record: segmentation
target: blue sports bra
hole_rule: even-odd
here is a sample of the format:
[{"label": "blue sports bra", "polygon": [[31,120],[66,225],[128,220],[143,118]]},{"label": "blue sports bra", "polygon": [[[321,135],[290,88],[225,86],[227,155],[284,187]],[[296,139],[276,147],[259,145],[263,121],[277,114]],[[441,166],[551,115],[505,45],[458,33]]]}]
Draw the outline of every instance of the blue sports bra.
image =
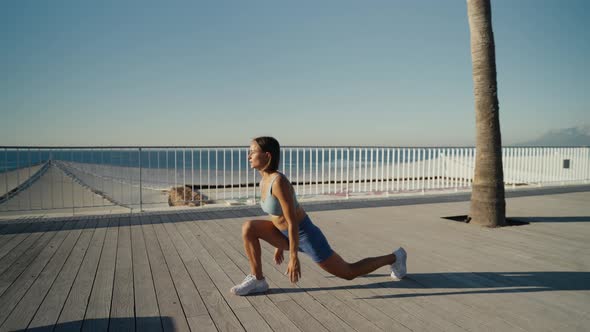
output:
[{"label": "blue sports bra", "polygon": [[[276,197],[272,195],[272,187],[275,180],[282,174],[277,174],[271,181],[268,187],[266,198],[265,200],[260,199],[260,205],[263,211],[269,214],[278,216],[282,216],[283,212],[279,201]],[[296,209],[299,205],[295,193],[293,193],[293,198]]]}]

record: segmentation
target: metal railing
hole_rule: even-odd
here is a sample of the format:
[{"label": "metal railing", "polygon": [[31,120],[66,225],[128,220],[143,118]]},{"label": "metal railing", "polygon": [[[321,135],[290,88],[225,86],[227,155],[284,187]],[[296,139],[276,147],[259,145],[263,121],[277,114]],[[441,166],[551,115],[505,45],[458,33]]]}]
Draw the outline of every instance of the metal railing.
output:
[{"label": "metal railing", "polygon": [[[0,213],[25,212],[106,213],[116,211],[137,211],[166,208],[172,205],[203,206],[213,204],[255,204],[259,195],[258,186],[259,174],[248,167],[247,147],[53,147],[0,147]],[[313,199],[408,193],[422,193],[429,191],[470,190],[475,160],[475,148],[330,147],[283,147],[279,169],[291,179],[299,199]],[[504,177],[506,186],[567,184],[590,181],[590,147],[570,148],[504,147],[503,152]]]}]

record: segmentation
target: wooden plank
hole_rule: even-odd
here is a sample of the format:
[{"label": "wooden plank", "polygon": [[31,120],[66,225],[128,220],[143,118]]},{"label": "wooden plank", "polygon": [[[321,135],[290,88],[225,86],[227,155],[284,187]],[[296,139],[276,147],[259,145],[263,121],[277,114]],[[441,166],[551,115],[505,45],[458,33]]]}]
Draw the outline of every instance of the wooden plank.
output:
[{"label": "wooden plank", "polygon": [[[285,301],[289,301],[293,302],[292,298],[283,292],[281,288],[274,284],[272,278],[266,278],[271,290],[265,295],[252,296],[246,297],[261,314],[272,329],[276,331],[281,331],[285,330],[294,331],[300,330],[291,320],[292,318],[282,311],[275,303]],[[244,274],[250,273],[247,257],[236,254],[236,251],[226,251],[225,252],[231,259],[235,265],[239,267],[241,275],[238,275],[234,280],[235,283],[239,283]],[[219,224],[234,223],[241,227],[243,220],[227,219],[229,215],[223,214],[223,220],[216,220],[216,214],[210,213],[206,213],[203,218]],[[218,230],[206,233],[216,241],[222,248],[226,246],[221,239],[222,236],[225,239],[224,231],[218,232]],[[249,217],[261,215],[257,210],[254,214],[250,208],[246,210],[240,210],[240,217],[244,214]],[[234,242],[238,248],[241,253],[243,250],[241,237]],[[347,326],[340,326],[342,330],[346,330]],[[238,230],[238,236],[242,232]],[[231,214],[235,217],[235,212]],[[322,310],[318,311],[321,315]],[[236,256],[240,258],[235,259]]]},{"label": "wooden plank", "polygon": [[124,216],[120,218],[115,269],[113,285],[112,299],[109,323],[109,330],[114,331],[135,331],[134,294],[133,277],[132,250],[130,228],[130,216]]},{"label": "wooden plank", "polygon": [[[245,275],[250,273],[250,268],[247,256],[244,251],[241,235],[241,225],[235,225],[237,233],[233,234],[225,234],[226,231],[221,229],[217,224],[227,224],[230,220],[217,221],[210,217],[211,221],[199,224],[199,231],[211,239],[208,243],[222,253],[216,258],[225,261],[230,273],[233,277],[234,283],[240,283]],[[273,302],[286,301],[293,299],[283,291],[283,288],[275,284],[276,278],[266,278],[271,290],[267,295]],[[267,271],[267,261],[263,261],[263,272]],[[281,270],[279,280],[284,281],[285,277]],[[290,288],[294,286],[289,283],[285,283],[286,288]]]},{"label": "wooden plank", "polygon": [[220,265],[207,250],[203,245],[200,238],[201,234],[193,232],[194,227],[194,223],[190,222],[188,223],[181,223],[177,224],[179,230],[194,254],[198,259],[222,296],[229,306],[234,310],[241,307],[248,307],[252,305],[245,299],[246,298],[233,296],[229,292],[229,290],[234,284],[230,278],[225,273]]},{"label": "wooden plank", "polygon": [[[521,270],[525,272],[530,269],[533,271],[539,271],[546,270],[550,263],[550,260],[540,261],[525,259],[524,260],[516,256],[514,252],[502,252],[501,245],[496,246],[495,241],[488,241],[479,237],[479,238],[472,239],[478,243],[488,243],[488,249],[499,254],[494,256],[494,259],[485,260],[485,267],[494,269],[500,260],[495,257],[503,257],[501,263],[503,267],[500,271],[517,271],[517,276]],[[449,259],[447,257],[459,257],[458,262],[454,264],[467,266],[461,271],[474,271],[473,267],[481,266],[483,262],[473,258],[483,255],[483,251],[481,254],[471,252],[467,255],[456,246],[449,246],[448,249],[456,251],[456,253],[448,253],[442,258],[443,262]],[[555,313],[577,310],[568,306],[559,308],[563,302],[561,301],[551,301],[547,295],[539,298],[548,300],[541,300],[542,305],[552,307],[551,311]],[[527,291],[527,292],[521,294],[513,300],[515,304],[524,299],[533,300],[538,303],[537,294],[539,293]],[[519,284],[514,284],[510,283],[510,278],[503,277],[496,273],[489,273],[485,276],[491,276],[493,279],[502,281],[502,285],[507,287]],[[504,237],[506,233],[511,233],[510,228],[493,231],[500,237]],[[537,284],[534,275],[530,277],[526,278],[526,283],[524,286]],[[527,308],[527,310],[532,309],[531,305],[538,306],[538,304],[525,302],[518,308]],[[521,238],[515,238],[514,241],[526,243],[529,239],[525,237]],[[563,281],[559,280],[547,281],[551,284],[558,285]],[[461,239],[457,239],[458,246],[464,241],[468,241],[465,246],[469,245],[469,240],[465,240]],[[486,231],[479,231],[484,235],[492,233],[489,229]],[[515,270],[506,270],[505,268],[512,265]],[[558,321],[565,322],[562,318],[561,320],[554,320],[553,324]],[[485,280],[486,283],[494,282],[494,280]],[[552,322],[547,322],[547,326],[551,326]],[[539,275],[547,275],[552,273],[543,273]],[[582,312],[580,318],[586,316]],[[471,233],[474,228],[468,228]],[[542,307],[538,307],[538,310],[543,310]],[[566,300],[572,297],[565,297]],[[571,316],[571,313],[564,316]],[[471,274],[462,274],[468,276]],[[515,317],[516,319],[520,319],[520,317]],[[520,280],[525,280],[525,279],[520,278]],[[492,246],[489,245],[491,242]],[[472,246],[474,242],[471,243]],[[579,305],[574,307],[579,307]]]},{"label": "wooden plank", "polygon": [[77,243],[46,297],[43,300],[28,327],[30,329],[34,328],[38,330],[52,330],[56,322],[63,307],[86,254],[95,229],[96,222],[96,218],[93,217],[85,221],[85,227]]},{"label": "wooden plank", "polygon": [[96,274],[85,315],[82,327],[82,331],[103,331],[107,329],[109,325],[109,317],[112,298],[114,273],[116,263],[118,236],[118,218],[111,218],[106,230],[106,234]]},{"label": "wooden plank", "polygon": [[[213,222],[203,222],[198,224],[201,228],[201,232],[206,236],[202,238],[210,251],[217,252],[215,257],[216,261],[223,261],[222,265],[227,270],[227,274],[235,277],[234,283],[240,282],[244,274],[249,273],[249,267],[246,258],[235,250],[224,250],[231,248],[231,244],[222,242],[215,244],[212,240],[207,240],[208,237],[215,237],[217,241],[225,241],[217,236],[216,232],[210,229],[205,229],[209,226],[212,226]],[[315,315],[324,317],[329,330],[346,330],[351,328],[339,319],[314,300],[304,293],[297,293],[290,296],[300,303],[306,310],[314,312]],[[267,282],[273,287],[273,280],[280,280],[279,282],[285,284],[281,287],[291,287],[291,284],[287,281],[282,273],[277,273],[281,275],[275,279],[271,275],[266,275]],[[237,255],[240,257],[236,260],[232,260],[232,255]],[[237,264],[243,264],[241,269],[237,268]],[[274,298],[270,294],[269,298]],[[235,244],[240,242],[233,241]]]},{"label": "wooden plank", "polygon": [[[238,318],[246,330],[271,331],[271,329],[262,316],[255,310],[248,310],[252,308],[252,304],[244,298],[243,300],[248,304],[240,307],[232,307]],[[233,275],[237,277],[243,279],[244,275],[240,272],[236,273],[231,271],[231,269],[235,268],[235,265],[229,261],[221,251],[217,247],[209,245],[209,241],[211,241],[207,236],[201,233],[198,234],[192,233],[199,237],[201,243],[214,260],[225,273],[227,275]],[[234,285],[228,279],[225,288],[221,288],[222,290],[231,301],[230,306],[234,303],[242,300],[238,300],[239,297],[232,295],[228,290]],[[243,308],[250,308],[246,310],[237,310]],[[195,226],[197,224],[193,222],[191,226]]]},{"label": "wooden plank", "polygon": [[[376,325],[384,329],[394,328],[398,330],[408,329],[377,310],[364,301],[358,301],[356,296],[353,296],[347,288],[350,286],[351,282],[335,278],[325,279],[328,274],[308,259],[305,255],[301,255],[300,260],[310,264],[304,264],[304,273],[305,277],[300,280],[300,286],[313,290],[314,288],[321,289],[333,289],[328,292],[316,291],[312,292],[314,298],[336,313],[349,324],[358,328],[366,329],[375,327],[367,324],[367,320]],[[268,246],[263,246],[263,251],[266,252],[267,260],[272,260],[272,252],[275,250]],[[340,286],[334,287],[334,282],[338,282]],[[228,224],[219,222],[220,226]],[[231,233],[237,233],[237,229]],[[358,317],[360,315],[367,318]],[[267,251],[265,248],[272,249]],[[354,287],[349,288],[354,289]]]},{"label": "wooden plank", "polygon": [[[238,318],[242,323],[246,331],[272,331],[272,330],[266,321],[254,307],[243,307],[235,309],[235,313]],[[259,319],[252,319],[252,317],[259,317]]]},{"label": "wooden plank", "polygon": [[[286,291],[288,295],[311,314],[329,330],[352,330],[353,324],[358,327],[362,326],[366,330],[378,330],[376,326],[356,313],[349,310],[341,305],[339,300],[335,298],[324,297],[324,302],[319,301],[319,292],[303,292],[303,290],[317,288],[317,285],[309,280],[303,280],[296,286],[292,285],[282,273],[286,266],[278,267],[273,265],[271,268],[266,262],[271,261],[275,250],[265,243],[262,244],[263,250],[263,266],[267,280],[274,280],[279,286],[285,289],[291,289],[296,291]],[[237,245],[240,232],[237,224],[234,224],[234,230],[229,230],[227,236],[235,239],[226,243],[222,238],[218,238],[224,248],[234,246],[234,253],[227,253],[233,256],[234,262],[243,261],[247,262],[247,259],[240,250],[241,248]],[[217,227],[228,224],[226,220],[216,222]],[[336,313],[343,310],[348,311],[346,316],[338,316]],[[209,230],[208,233],[219,233],[224,232],[221,230],[217,231]],[[301,291],[293,287],[302,287]]]},{"label": "wooden plank", "polygon": [[[251,301],[255,307],[261,314],[269,325],[274,331],[301,331],[295,324],[287,314],[282,311],[278,305],[268,298],[260,297],[252,297]],[[291,299],[286,301],[292,301]]]},{"label": "wooden plank", "polygon": [[210,315],[208,314],[204,314],[199,316],[194,316],[187,319],[188,321],[189,326],[191,327],[192,331],[206,332],[208,331],[212,332],[214,331],[218,331]]},{"label": "wooden plank", "polygon": [[0,259],[4,258],[5,256],[11,252],[11,250],[18,246],[23,241],[32,234],[30,233],[19,233],[21,234],[16,234],[9,240],[0,248]]},{"label": "wooden plank", "polygon": [[[418,321],[422,324],[434,325],[433,329],[456,329],[455,323],[447,320],[448,314],[434,310],[431,305],[430,308],[425,308],[426,303],[416,299],[414,296],[409,296],[401,308],[404,311],[396,310],[394,311],[384,307],[389,301],[388,297],[401,297],[405,295],[412,295],[403,288],[399,289],[395,288],[400,283],[392,283],[389,281],[374,283],[365,285],[370,287],[372,292],[363,296],[367,297],[377,299],[376,304],[385,312],[394,317],[398,317],[408,324],[412,321]],[[358,253],[362,251],[354,247],[361,246],[367,252],[379,253],[379,251],[383,251],[383,246],[373,246],[377,243],[387,243],[387,241],[379,241],[372,237],[366,237],[361,234],[357,234],[354,244],[346,246],[336,246],[336,248],[342,248],[343,257],[353,260],[363,259],[364,255]],[[340,238],[342,243],[350,243],[349,239],[351,230],[339,225],[331,235],[341,235],[332,237],[332,240],[337,243]],[[393,293],[388,294],[386,290],[392,287]],[[359,283],[370,279],[359,278]],[[409,279],[403,281],[405,285],[412,281]],[[424,287],[417,284],[414,285],[418,288]],[[406,317],[415,317],[406,320]],[[359,292],[358,296],[363,297]],[[389,269],[384,268],[386,272]]]},{"label": "wooden plank", "polygon": [[90,245],[85,255],[81,266],[56,324],[55,331],[79,331],[81,330],[89,299],[97,271],[97,269],[103,248],[104,242],[109,221],[107,218],[98,218]]},{"label": "wooden plank", "polygon": [[24,271],[20,269],[23,272],[18,274],[18,278],[8,286],[6,286],[13,278],[13,274],[6,273],[1,276],[10,275],[10,280],[2,279],[4,291],[0,297],[0,323],[2,323],[8,316],[37,278],[41,272],[55,253],[75,223],[70,222],[65,224],[64,228],[55,232],[48,232],[46,240],[38,242],[31,252],[35,255],[34,259],[26,261],[31,261]]},{"label": "wooden plank", "polygon": [[[264,319],[272,329],[274,331],[301,331],[291,320],[276,304],[267,297],[261,296],[252,296],[247,298],[253,305],[256,309],[264,318]],[[289,299],[284,301],[289,301],[293,302],[293,300]]]},{"label": "wooden plank", "polygon": [[[356,246],[352,242],[352,246],[345,241],[350,242],[350,234],[347,238],[343,236],[342,241],[343,245],[335,246],[336,249],[341,248],[349,248],[351,253],[357,252],[362,253],[356,259],[364,258],[363,252],[369,253],[372,244],[376,244],[375,248],[377,252],[382,251],[384,247],[379,247],[377,244],[389,243],[399,238],[403,241],[411,243],[424,243],[429,245],[427,246],[421,245],[427,250],[411,248],[412,253],[415,257],[419,257],[420,262],[425,261],[419,266],[413,266],[414,271],[432,271],[432,268],[439,267],[452,267],[454,263],[453,259],[468,263],[471,265],[479,262],[469,259],[465,259],[466,253],[472,253],[468,247],[473,247],[473,243],[486,243],[485,251],[494,250],[496,246],[489,247],[489,241],[493,241],[493,239],[483,239],[479,236],[470,233],[466,235],[452,227],[436,227],[431,223],[419,225],[412,225],[406,221],[401,230],[396,223],[391,223],[391,215],[395,216],[399,213],[398,209],[364,209],[356,214],[355,219],[363,220],[362,229],[355,228],[347,229],[348,234],[355,233],[370,233],[370,245]],[[451,290],[450,296],[420,296],[420,289],[425,287],[415,283],[417,291],[411,291],[404,293],[405,289],[388,289],[387,282],[383,282],[381,287],[380,283],[368,283],[369,287],[379,287],[383,288],[388,292],[380,294],[381,292],[377,290],[372,292],[369,298],[373,297],[370,302],[377,300],[383,300],[384,304],[391,303],[391,300],[400,299],[407,295],[407,300],[403,301],[402,309],[406,312],[410,311],[415,311],[413,315],[417,315],[419,320],[432,320],[435,326],[443,326],[449,329],[457,322],[454,320],[461,320],[463,325],[456,324],[464,329],[475,330],[480,325],[472,324],[465,324],[465,322],[472,321],[477,321],[477,319],[485,316],[481,315],[484,309],[471,306],[467,303],[457,302],[457,299],[463,297],[460,290],[459,292]],[[556,299],[560,296],[565,297],[564,301],[570,301],[574,306],[571,310],[580,312],[583,307],[579,305],[584,302],[583,292],[570,292],[571,294],[564,296],[565,292],[553,292],[551,296],[543,296],[543,293],[536,292],[530,293],[521,293],[521,295],[535,301],[542,301],[550,299]],[[497,286],[503,285],[507,287],[511,286],[510,280],[495,274],[484,275],[484,279],[478,278],[478,285],[488,287],[492,285],[494,281],[497,281]],[[439,232],[439,228],[450,228],[452,232],[460,234],[462,236],[449,236],[450,241],[444,241],[447,243],[436,244],[438,237],[443,237]],[[488,325],[488,328],[493,327],[505,329],[514,329],[518,327],[508,324],[506,320],[497,320],[492,325]],[[561,284],[549,277],[547,279],[534,276],[528,280],[542,284],[547,283],[555,285]],[[457,248],[457,254],[438,254],[430,248]],[[408,209],[407,220],[414,221],[416,218],[416,208],[412,206],[412,209]],[[486,265],[493,267],[498,265],[498,260],[485,261]],[[455,313],[446,317],[444,316],[452,310],[442,310],[441,307],[453,307]],[[384,225],[372,225],[373,219],[382,219]],[[430,237],[419,238],[414,233],[428,233]],[[418,210],[434,210],[441,209],[437,206],[420,209]],[[533,304],[534,310],[542,310],[542,306],[538,304]],[[563,250],[553,251],[561,254],[554,257],[564,257]],[[508,255],[508,251],[500,249],[499,252],[504,256]],[[559,246],[558,242],[546,241],[552,246]],[[543,265],[535,263],[536,271],[542,271],[538,267]],[[522,246],[527,246],[527,242],[520,239]],[[426,261],[422,259],[425,255],[432,259]],[[583,263],[576,268],[578,269],[584,265],[583,260],[577,260]],[[468,294],[465,296],[479,299],[480,298]],[[572,277],[572,282],[577,282],[578,278]],[[438,234],[433,241],[432,234]],[[436,314],[432,315],[427,311],[431,310]],[[569,247],[573,248],[577,245],[573,243]],[[513,256],[522,252],[512,252]],[[390,216],[387,218],[380,217],[381,215]],[[445,279],[444,275],[436,279]],[[458,247],[459,242],[464,249]],[[561,319],[562,323],[569,319]],[[524,271],[521,269],[515,269],[515,271]],[[584,321],[582,318],[575,321]],[[373,278],[364,280],[377,280]],[[584,246],[579,247],[584,251]],[[395,234],[394,238],[389,234]],[[463,243],[463,239],[469,240]],[[583,326],[581,325],[569,325],[572,326]],[[407,216],[403,215],[400,217],[404,218]],[[522,313],[526,314],[527,309]],[[514,241],[519,241],[516,237]],[[438,305],[439,302],[444,305]],[[483,233],[486,235],[491,233]],[[573,240],[569,236],[568,239]]]},{"label": "wooden plank", "polygon": [[146,218],[142,217],[141,220],[148,256],[157,297],[160,315],[168,319],[162,321],[164,331],[189,331],[188,323],[184,315],[180,301],[169,271],[166,264],[163,254],[153,228],[152,223],[154,216],[150,216]]},{"label": "wooden plank", "polygon": [[[423,308],[415,304],[413,299],[406,300],[401,306],[392,305],[388,305],[389,301],[379,301],[381,297],[389,296],[388,289],[390,285],[394,287],[395,283],[388,277],[389,267],[384,267],[381,269],[387,271],[382,278],[359,278],[351,282],[333,278],[329,284],[325,284],[326,287],[337,287],[333,292],[346,301],[346,303],[354,307],[361,306],[370,311],[378,310],[408,327],[413,329],[428,330],[439,330],[444,329],[461,330],[461,327],[438,316],[432,312],[425,312]],[[360,248],[349,248],[350,246],[334,246],[340,238],[342,242],[350,243],[350,231],[346,231],[337,228],[329,233],[333,248],[339,252],[344,259],[353,262],[365,258],[370,255],[374,256],[386,254],[382,249],[376,249],[372,246],[376,239],[366,238],[361,234],[355,233],[355,245]],[[371,280],[372,284],[369,288],[349,287],[352,282],[357,285],[365,280]],[[423,314],[427,314],[429,318],[423,319]],[[366,299],[370,298],[374,299],[370,301],[356,299]]]},{"label": "wooden plank", "polygon": [[2,226],[0,230],[0,258],[1,258],[21,241],[25,239],[32,232],[28,231],[36,224],[40,223],[39,221],[35,222],[30,221],[26,220],[20,220]]},{"label": "wooden plank", "polygon": [[[208,281],[205,288],[212,287],[214,293],[232,313],[247,330],[256,329],[262,321],[262,329],[280,330],[278,320],[286,319],[288,328],[295,330],[310,330],[318,326],[304,320],[311,316],[324,330],[336,330],[339,321],[361,330],[366,319],[384,330],[396,330],[394,326],[384,325],[388,319],[401,322],[414,321],[410,327],[417,330],[567,330],[583,330],[590,322],[586,315],[590,296],[579,276],[589,264],[589,246],[582,242],[584,229],[575,223],[570,225],[537,224],[529,230],[510,228],[489,231],[462,225],[444,224],[423,212],[453,210],[445,204],[403,208],[378,208],[314,213],[313,220],[318,223],[334,247],[344,258],[352,261],[391,249],[396,242],[408,247],[411,257],[409,279],[394,284],[388,280],[386,267],[366,278],[359,278],[351,282],[332,278],[308,259],[302,257],[304,277],[298,287],[291,286],[282,274],[286,265],[276,268],[267,262],[272,259],[272,247],[263,244],[263,265],[268,278],[276,288],[264,295],[240,298],[248,303],[233,302],[236,297],[222,293],[249,271],[248,264],[241,245],[240,226],[242,220],[227,218],[226,212],[217,219],[215,212],[197,217],[211,221],[197,223],[196,230],[191,229],[193,222],[158,225],[164,229],[210,313],[214,316],[206,291],[202,292],[188,257],[201,250],[205,251],[203,262],[193,259],[204,272]],[[204,314],[187,320],[189,325],[211,329],[211,319]],[[141,321],[162,324],[158,314],[145,316],[137,315],[137,329]],[[80,320],[63,320],[56,328],[73,330]],[[222,287],[213,276],[219,275],[228,280],[229,287]],[[47,299],[69,263],[69,257],[46,298]],[[163,315],[162,320],[167,327],[176,323],[169,316]],[[551,253],[546,260],[542,259],[543,242]],[[262,317],[261,321],[247,321],[252,314]],[[486,252],[495,252],[493,256],[485,260],[480,259]],[[188,246],[190,253],[177,244],[179,239]],[[132,254],[134,258],[136,245],[132,230]],[[579,253],[575,258],[567,256],[570,249]],[[81,276],[85,257],[74,285]],[[111,317],[110,322],[129,319]],[[170,217],[186,220],[188,215]],[[531,276],[524,278],[524,273],[531,271]],[[162,237],[155,236],[158,246]],[[84,311],[87,301],[80,303]],[[142,302],[144,297],[134,294]],[[554,239],[551,232],[558,232]],[[78,242],[82,241],[84,230]]]},{"label": "wooden plank", "polygon": [[72,222],[74,225],[58,248],[56,252],[45,266],[37,278],[8,317],[0,327],[0,330],[17,330],[26,328],[53,284],[73,250],[85,226],[85,220],[80,220],[76,222]]},{"label": "wooden plank", "polygon": [[[234,250],[228,253],[236,263],[240,261],[245,262],[245,266],[248,268],[247,258],[240,245],[237,244],[241,242],[241,232],[240,230],[242,221],[238,221],[238,223],[228,223],[226,220],[216,222],[214,226],[219,229],[216,231],[211,230],[210,233],[222,234],[227,231],[223,238],[219,237],[217,239],[221,243],[225,243],[221,246],[226,247],[233,246]],[[277,266],[272,263],[274,252],[274,248],[263,241],[261,241],[263,259],[262,260],[264,269],[268,274],[272,274],[277,282],[281,284],[288,290],[297,289],[292,287],[304,287],[313,286],[313,284],[306,285],[301,283],[296,286],[290,283],[284,275],[283,273],[286,268],[286,263],[281,266]],[[303,258],[301,263],[305,264],[306,258]]]},{"label": "wooden plank", "polygon": [[131,233],[133,272],[134,297],[136,321],[136,331],[162,331],[162,323],[158,306],[152,275],[141,224],[140,217],[136,215],[131,217]]},{"label": "wooden plank", "polygon": [[[170,238],[164,227],[163,223],[169,224],[166,216],[160,216],[160,222],[153,223],[153,227],[164,256],[165,262],[168,268],[181,303],[185,317],[189,320],[195,321],[197,317],[200,323],[209,314],[194,283],[189,274]],[[198,329],[198,326],[188,326],[193,330]],[[207,324],[207,326],[213,325],[212,321]]]},{"label": "wooden plank", "polygon": [[[430,257],[420,259],[419,263],[424,263],[428,266],[432,267],[437,266],[445,266],[445,261],[449,259],[444,257],[433,257],[431,260]],[[421,242],[428,243],[436,247],[445,248],[453,247],[453,245],[442,246],[438,246],[434,244],[438,240],[430,238],[426,238],[419,241]],[[457,255],[445,255],[451,257],[455,260],[462,262],[465,260],[456,258],[459,257],[463,254],[458,252]],[[379,234],[374,234],[373,242],[380,242]],[[485,285],[481,283],[473,284],[469,287],[485,287]],[[468,282],[465,280],[457,280],[454,282],[460,284],[463,282]],[[505,326],[506,324],[499,321],[496,322],[502,325],[499,326]],[[398,228],[398,234],[403,233],[403,231]],[[477,310],[484,311],[490,311],[481,308]],[[450,262],[449,260],[449,264],[457,264],[457,262]],[[455,299],[462,298],[458,296],[454,296]],[[511,320],[511,323],[514,324],[516,320]],[[444,274],[440,276],[444,278]],[[431,313],[428,317],[432,317]],[[431,257],[434,254],[430,253]],[[434,255],[438,255],[435,252]],[[452,266],[454,265],[447,265]]]},{"label": "wooden plank", "polygon": [[[219,243],[226,241],[230,243],[228,246],[234,245],[235,251],[230,251],[227,253],[232,259],[235,265],[240,267],[243,274],[249,274],[250,270],[249,263],[243,248],[243,241],[241,237],[241,226],[245,220],[231,219],[227,219],[222,221],[213,220],[216,225],[223,226],[224,230],[223,231],[218,227],[219,231],[213,232],[214,240]],[[273,283],[273,279],[268,279],[269,285],[271,290],[268,295],[272,300],[274,302],[292,300],[292,298],[284,292],[282,288]],[[222,234],[225,232],[231,232],[229,237],[222,235],[225,240],[220,238],[221,235],[217,236],[216,234]],[[231,230],[224,226],[229,225],[230,223],[233,227]],[[266,263],[268,262],[263,261],[263,266],[266,272]],[[291,288],[293,285],[288,284],[287,288]],[[284,275],[282,275],[280,279],[284,279]],[[227,246],[222,244],[222,247]]]},{"label": "wooden plank", "polygon": [[[245,307],[244,303],[245,299],[239,299],[235,301],[228,301],[231,297],[219,287],[219,283],[227,284],[231,282],[219,266],[201,244],[197,236],[193,234],[188,226],[190,223],[175,223],[176,227],[190,249],[195,260],[191,264],[191,270],[196,276],[194,280],[198,280],[197,285],[212,317],[216,325],[217,329],[224,331],[235,330],[244,330],[241,324],[234,313],[236,308]],[[203,268],[198,268],[199,264]]]},{"label": "wooden plank", "polygon": [[[201,264],[179,231],[179,224],[184,222],[178,222],[176,223],[168,223],[164,224],[166,229],[180,256],[200,294],[214,323],[212,327],[221,331],[229,331],[242,329],[241,324],[229,306],[224,300],[222,295],[213,282],[209,277]],[[198,241],[190,232],[186,232],[187,237],[192,241]]]},{"label": "wooden plank", "polygon": [[308,331],[312,332],[319,331],[328,331],[324,326],[303,308],[298,305],[295,301],[282,301],[277,303],[277,305],[283,312],[287,314],[291,321],[302,331]]},{"label": "wooden plank", "polygon": [[[42,237],[42,241],[48,241],[48,238],[54,235],[53,230],[57,230],[59,226],[63,226],[63,223],[37,223],[30,229],[30,233],[16,246],[8,253],[0,259],[0,274],[3,278],[7,278],[4,275],[9,268],[16,268],[11,265],[18,260],[20,267],[24,269],[28,263],[27,262],[34,258],[38,253],[37,249],[28,250],[32,247],[37,248],[34,246],[39,245],[37,241]],[[24,253],[28,253],[25,256],[21,257]]]},{"label": "wooden plank", "polygon": [[[504,273],[471,273],[461,268],[456,271],[460,273],[451,273],[447,276],[454,282],[483,293],[488,292],[492,294],[504,293],[502,298],[508,298],[511,304],[517,308],[505,312],[504,317],[510,317],[510,322],[515,322],[524,328],[531,328],[541,322],[544,327],[555,329],[563,329],[567,326],[575,325],[582,326],[577,323],[587,319],[587,315],[574,308],[563,307],[564,301],[551,301],[551,296],[537,296],[538,292],[547,291],[549,285],[556,284],[552,281],[540,282],[538,277],[533,276],[522,278],[527,275],[527,263],[521,263],[512,270],[517,272],[508,272],[507,275],[515,275],[515,277],[506,277]],[[551,315],[533,319],[525,313],[530,312],[551,312]],[[477,306],[499,306],[501,301],[490,301],[490,303],[478,303]],[[506,309],[502,308],[495,311],[500,312]],[[516,280],[511,284],[510,279]]]},{"label": "wooden plank", "polygon": [[[565,249],[571,248],[573,253],[577,252],[582,247],[574,248],[571,247],[577,242],[573,239],[562,238],[562,235],[554,237],[547,236],[539,233],[544,227],[538,224],[518,227],[499,229],[494,232],[474,232],[466,229],[462,238],[455,242],[455,246],[467,246],[476,241],[480,241],[491,240],[497,246],[498,254],[519,255],[527,255],[521,257],[526,259],[528,263],[537,263],[541,265],[548,261],[555,261],[559,267],[565,269],[576,269],[575,263],[566,260],[562,260],[558,258]],[[547,255],[535,255],[535,252],[547,251]],[[475,253],[483,252],[478,248],[473,248]],[[527,241],[521,241],[524,234]],[[502,236],[497,236],[499,232]]]},{"label": "wooden plank", "polygon": [[[225,257],[223,253],[211,241],[206,233],[201,230],[192,229],[193,233],[198,237],[207,250],[221,267],[226,270],[226,274],[234,276],[234,283],[240,282],[244,275],[243,271],[235,272],[232,267],[233,263]],[[269,312],[264,312],[255,306],[257,312],[249,308],[245,311],[242,307],[234,309],[234,310],[240,319],[246,330],[251,330],[256,331],[262,329],[269,329],[269,322],[266,318],[269,316]],[[285,318],[282,325],[287,327],[290,330],[298,330],[286,316],[283,315],[278,318]],[[265,296],[254,296],[250,297],[244,297],[250,302],[255,303],[262,299]],[[228,291],[227,293],[230,299],[243,299],[245,298],[231,295]],[[263,315],[264,319],[259,318],[252,320],[253,315],[260,317],[259,315]],[[283,313],[276,309],[275,308],[274,313]],[[271,318],[270,321],[275,322],[277,318]],[[267,303],[267,308],[275,305],[270,306],[270,303]],[[232,287],[228,285],[226,289]],[[264,324],[260,325],[262,322],[266,322]]]}]

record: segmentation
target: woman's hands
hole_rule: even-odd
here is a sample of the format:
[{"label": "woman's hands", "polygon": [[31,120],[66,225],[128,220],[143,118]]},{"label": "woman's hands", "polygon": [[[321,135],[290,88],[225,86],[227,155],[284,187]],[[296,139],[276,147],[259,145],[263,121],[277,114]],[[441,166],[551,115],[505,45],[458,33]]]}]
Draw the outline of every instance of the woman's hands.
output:
[{"label": "woman's hands", "polygon": [[301,276],[300,266],[299,261],[297,256],[295,255],[296,256],[291,256],[289,262],[288,267],[286,273],[289,277],[290,281],[293,283],[297,283]]},{"label": "woman's hands", "polygon": [[276,248],[275,251],[274,258],[275,264],[280,265],[284,260],[283,249]]},{"label": "woman's hands", "polygon": [[[300,266],[299,261],[297,256],[291,256],[289,262],[287,270],[284,274],[288,275],[291,282],[294,283],[298,282],[301,276]],[[283,255],[284,249],[275,248],[274,258],[275,264],[280,265],[284,260],[284,253]]]}]

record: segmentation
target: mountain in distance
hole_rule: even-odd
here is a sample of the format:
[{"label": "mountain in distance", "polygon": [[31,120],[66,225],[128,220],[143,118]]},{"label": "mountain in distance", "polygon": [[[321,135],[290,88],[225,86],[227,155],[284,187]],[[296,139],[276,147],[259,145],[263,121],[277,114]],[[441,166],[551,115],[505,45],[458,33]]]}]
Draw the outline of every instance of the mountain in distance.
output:
[{"label": "mountain in distance", "polygon": [[515,144],[517,146],[586,146],[590,146],[590,125],[581,126],[549,131],[536,139],[526,142]]}]

